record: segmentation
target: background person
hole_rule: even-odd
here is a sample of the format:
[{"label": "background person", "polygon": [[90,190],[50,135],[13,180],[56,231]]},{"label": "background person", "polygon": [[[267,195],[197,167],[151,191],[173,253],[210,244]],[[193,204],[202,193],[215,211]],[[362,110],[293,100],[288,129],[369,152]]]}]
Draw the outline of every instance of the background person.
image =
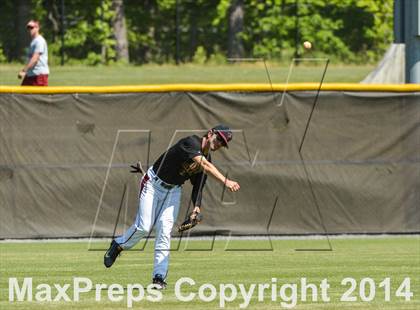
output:
[{"label": "background person", "polygon": [[42,86],[48,86],[48,77],[49,73],[48,60],[48,49],[47,44],[44,38],[39,34],[40,26],[39,22],[36,20],[31,20],[27,23],[26,27],[29,32],[32,39],[29,47],[28,54],[28,62],[18,74],[18,78],[23,80],[21,85]]}]

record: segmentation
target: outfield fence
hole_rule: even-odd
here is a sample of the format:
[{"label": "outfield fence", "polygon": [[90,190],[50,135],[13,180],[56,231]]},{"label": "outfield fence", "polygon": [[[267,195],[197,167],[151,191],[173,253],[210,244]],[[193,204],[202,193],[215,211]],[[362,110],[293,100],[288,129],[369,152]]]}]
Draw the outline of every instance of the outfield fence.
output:
[{"label": "outfield fence", "polygon": [[[230,147],[214,154],[213,161],[219,169],[241,184],[241,191],[232,195],[214,180],[208,179],[203,196],[203,223],[193,229],[193,234],[277,234],[398,233],[420,232],[420,84],[390,85],[324,84],[318,96],[319,84],[299,84],[156,85],[142,86],[84,87],[0,87],[0,238],[102,237],[120,233],[133,222],[137,209],[138,177],[129,173],[129,165],[139,160],[146,169],[166,149],[180,138],[192,134],[203,135],[208,128],[220,123],[228,124],[235,132]],[[188,211],[191,186],[187,183],[183,188],[183,196],[178,223],[183,220]]]}]

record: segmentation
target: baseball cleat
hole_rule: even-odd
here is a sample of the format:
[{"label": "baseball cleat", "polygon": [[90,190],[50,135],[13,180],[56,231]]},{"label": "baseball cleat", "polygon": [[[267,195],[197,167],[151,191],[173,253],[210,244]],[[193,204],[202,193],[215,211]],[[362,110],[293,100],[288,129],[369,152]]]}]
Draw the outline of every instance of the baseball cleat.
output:
[{"label": "baseball cleat", "polygon": [[115,261],[117,257],[123,249],[121,247],[115,240],[113,240],[109,248],[105,254],[104,257],[104,266],[108,268],[112,266]]},{"label": "baseball cleat", "polygon": [[156,274],[153,279],[153,289],[162,290],[166,288],[167,287],[167,283],[164,280],[163,276],[159,274]]}]

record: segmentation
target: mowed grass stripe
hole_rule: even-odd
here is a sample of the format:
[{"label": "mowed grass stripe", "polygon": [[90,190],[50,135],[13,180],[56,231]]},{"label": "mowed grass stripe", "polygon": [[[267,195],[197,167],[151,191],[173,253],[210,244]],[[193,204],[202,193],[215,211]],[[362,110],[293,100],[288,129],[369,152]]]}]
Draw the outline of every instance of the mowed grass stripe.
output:
[{"label": "mowed grass stripe", "polygon": [[[172,65],[118,66],[100,66],[96,67],[82,66],[54,66],[50,68],[49,86],[97,86],[130,85],[166,84],[183,83],[269,83],[265,69],[262,63],[255,64],[229,65],[197,65],[187,64],[178,66]],[[330,64],[325,77],[324,83],[357,83],[364,79],[375,67],[371,65],[344,65]],[[316,66],[311,62],[294,67],[289,78],[289,83],[296,83],[309,82],[318,83],[321,79],[325,63],[321,62]],[[0,85],[18,86],[22,81],[17,79],[17,74],[23,65],[16,64],[0,64]],[[283,64],[267,63],[272,83],[286,83],[289,72],[289,64]]]},{"label": "mowed grass stripe", "polygon": [[[295,252],[296,248],[312,248],[325,246],[325,240],[273,240],[273,251],[225,251],[226,240],[216,241],[213,251],[185,251],[182,243],[179,251],[171,252],[171,264],[168,278],[169,286],[164,293],[163,301],[155,303],[144,300],[134,304],[135,308],[148,309],[219,309],[219,299],[208,303],[202,301],[197,298],[187,303],[179,301],[174,294],[174,283],[182,277],[189,277],[195,280],[197,285],[191,288],[185,287],[185,294],[198,291],[199,286],[205,283],[212,283],[218,290],[220,284],[233,283],[237,288],[240,282],[247,287],[252,284],[266,283],[271,284],[272,278],[276,278],[278,287],[286,283],[300,283],[301,278],[306,277],[308,282],[318,285],[325,277],[330,284],[329,295],[331,302],[322,302],[319,290],[317,302],[300,300],[300,291],[298,290],[297,309],[418,309],[420,305],[420,237],[411,237],[367,239],[360,238],[350,239],[332,239],[333,252]],[[39,283],[58,284],[73,283],[73,277],[88,277],[95,284],[103,283],[107,284],[118,283],[125,286],[130,283],[137,283],[146,286],[150,283],[153,259],[153,242],[142,251],[125,252],[111,269],[107,269],[102,265],[103,251],[89,251],[86,241],[79,243],[0,243],[0,309],[126,309],[126,301],[112,302],[107,299],[107,290],[102,291],[102,301],[96,303],[94,291],[81,296],[81,302],[53,302],[49,303],[27,302],[8,302],[8,278],[17,277],[22,281],[24,277],[33,277],[34,289]],[[376,286],[376,298],[370,302],[357,301],[350,303],[340,302],[340,297],[350,286],[342,286],[341,281],[346,277],[351,277],[359,281],[367,277],[374,279]],[[255,291],[248,309],[281,309],[280,297],[275,301],[271,301],[271,293],[265,292],[265,302],[259,302]],[[395,291],[406,276],[411,278],[411,291],[415,294],[410,302],[404,302],[402,298],[395,297]],[[379,283],[386,277],[391,277],[391,302],[385,302],[383,289],[378,288]],[[230,243],[242,248],[255,248],[261,240],[235,240]],[[226,309],[238,309],[243,300],[239,294],[237,300],[226,304]],[[207,245],[208,241],[189,241],[199,247]],[[358,286],[352,296],[357,296],[359,291]],[[106,249],[108,243],[98,244]]]}]

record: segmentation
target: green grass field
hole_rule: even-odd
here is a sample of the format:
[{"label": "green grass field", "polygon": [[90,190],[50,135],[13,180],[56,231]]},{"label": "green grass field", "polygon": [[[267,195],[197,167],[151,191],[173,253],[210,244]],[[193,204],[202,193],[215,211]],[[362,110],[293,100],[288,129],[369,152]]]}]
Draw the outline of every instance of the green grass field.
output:
[{"label": "green grass field", "polygon": [[[420,236],[405,237],[331,239],[333,251],[295,251],[296,248],[327,248],[326,239],[311,240],[307,239],[281,240],[273,240],[273,250],[267,250],[269,243],[263,240],[236,240],[228,243],[224,240],[217,240],[212,251],[210,240],[193,241],[180,244],[179,250],[171,252],[171,262],[168,280],[169,286],[163,293],[162,300],[157,302],[142,300],[134,303],[132,308],[143,309],[219,309],[220,284],[234,284],[238,291],[238,296],[235,301],[226,302],[225,309],[238,309],[243,300],[238,287],[241,282],[248,290],[251,284],[273,284],[271,278],[277,278],[277,301],[271,301],[271,290],[264,291],[264,301],[259,301],[257,291],[253,293],[248,309],[283,309],[279,292],[283,284],[298,284],[296,309],[420,309]],[[79,302],[27,302],[9,302],[8,278],[15,277],[22,283],[24,277],[32,277],[35,297],[35,286],[41,283],[62,285],[66,283],[73,285],[73,277],[87,277],[95,284],[104,283],[108,285],[115,283],[123,285],[138,283],[145,287],[150,283],[152,268],[152,241],[143,250],[124,252],[111,269],[107,269],[102,265],[103,255],[102,249],[108,246],[104,243],[93,243],[94,251],[89,251],[87,242],[68,242],[64,243],[38,242],[36,243],[0,243],[1,256],[0,309],[127,309],[127,301],[112,302],[107,299],[107,290],[99,290],[102,301],[96,301],[94,291],[81,295]],[[183,286],[182,293],[186,295],[192,292],[197,293],[201,284],[212,283],[218,291],[215,301],[205,302],[196,297],[190,302],[181,302],[174,293],[174,283],[182,277],[189,277],[196,281],[196,286]],[[326,278],[330,287],[328,291],[329,302],[323,301],[318,290],[318,301],[313,303],[311,295],[308,291],[308,302],[301,301],[300,280],[304,276],[309,283],[319,284]],[[371,301],[362,301],[360,297],[360,285],[362,278],[371,278],[375,281],[376,292]],[[412,296],[410,301],[405,301],[403,297],[398,297],[394,294],[405,277],[410,278]],[[358,301],[350,302],[340,301],[341,296],[350,288],[350,284],[342,285],[341,281],[347,277],[355,278],[357,286],[350,296],[356,297]],[[386,278],[390,278],[390,301],[384,301],[384,290],[378,285]],[[364,293],[369,296],[369,286],[365,285]],[[233,251],[238,248],[248,249],[244,251]],[[290,296],[291,291],[285,290],[286,296]],[[52,290],[52,299],[56,295],[56,291]],[[226,297],[232,292],[227,290]]]},{"label": "green grass field", "polygon": [[[81,66],[55,66],[50,68],[49,86],[85,86],[165,84],[180,83],[268,83],[266,71],[262,63],[256,64],[228,65],[193,65],[189,64],[177,66],[173,65],[117,66],[101,66],[97,67]],[[374,67],[370,65],[360,66],[345,66],[332,64],[328,68],[324,82],[359,83]],[[318,82],[321,78],[325,63],[321,62],[315,67],[312,62],[294,68],[290,77],[289,83],[296,82]],[[21,81],[17,79],[17,74],[23,65],[0,65],[0,85],[19,86]],[[271,79],[273,83],[286,83],[290,65],[268,64]]]}]

